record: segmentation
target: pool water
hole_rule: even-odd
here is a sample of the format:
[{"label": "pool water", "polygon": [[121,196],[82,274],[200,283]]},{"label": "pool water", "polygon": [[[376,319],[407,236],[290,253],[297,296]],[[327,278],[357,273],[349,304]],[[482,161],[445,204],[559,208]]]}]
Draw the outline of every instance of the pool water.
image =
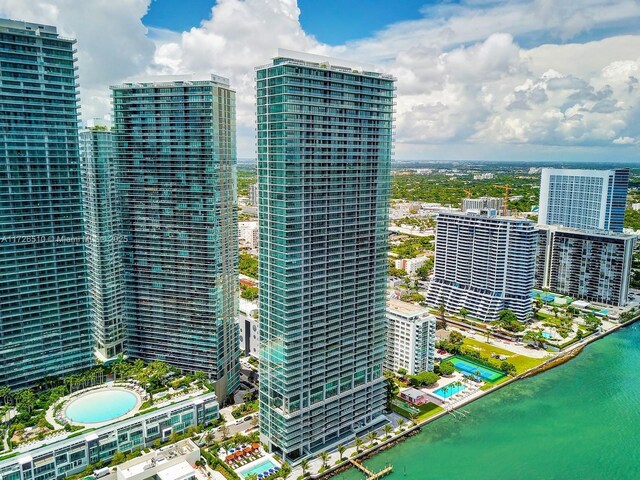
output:
[{"label": "pool water", "polygon": [[438,396],[442,398],[446,399],[466,389],[466,386],[462,385],[452,385],[452,384],[440,388],[434,391],[433,393]]},{"label": "pool water", "polygon": [[257,475],[265,472],[272,468],[279,467],[269,459],[265,459],[264,461],[260,463],[245,471],[239,470],[238,473],[241,473],[241,478],[245,478],[250,475],[253,474]]},{"label": "pool water", "polygon": [[78,423],[99,423],[111,420],[119,417],[131,411],[136,405],[138,398],[135,394],[126,390],[116,389],[106,389],[89,393],[71,402],[69,406],[66,408],[65,415],[71,420]]},{"label": "pool water", "polygon": [[505,376],[505,374],[488,368],[476,363],[456,357],[446,359],[453,364],[455,369],[465,374],[477,377],[479,376],[481,379],[493,382]]},{"label": "pool water", "polygon": [[545,339],[549,339],[553,338],[553,335],[549,332],[545,332],[547,331],[543,332],[542,331],[542,335]]}]

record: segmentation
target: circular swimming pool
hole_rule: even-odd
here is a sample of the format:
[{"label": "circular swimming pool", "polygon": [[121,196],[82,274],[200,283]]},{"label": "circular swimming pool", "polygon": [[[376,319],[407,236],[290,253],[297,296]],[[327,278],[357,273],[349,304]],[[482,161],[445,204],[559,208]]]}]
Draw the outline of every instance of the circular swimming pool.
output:
[{"label": "circular swimming pool", "polygon": [[126,414],[134,409],[138,401],[138,396],[132,392],[122,389],[105,389],[88,393],[72,401],[67,407],[65,411],[66,417],[73,422],[82,423],[99,423],[108,421],[117,418]]}]

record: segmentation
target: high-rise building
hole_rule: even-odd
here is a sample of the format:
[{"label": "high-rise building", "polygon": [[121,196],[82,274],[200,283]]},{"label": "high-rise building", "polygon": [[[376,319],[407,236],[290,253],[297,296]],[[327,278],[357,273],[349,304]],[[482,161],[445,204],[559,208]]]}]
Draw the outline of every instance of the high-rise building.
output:
[{"label": "high-rise building", "polygon": [[116,170],[113,155],[111,133],[104,125],[96,125],[80,132],[80,152],[82,176],[85,229],[88,276],[89,303],[94,345],[94,353],[97,359],[104,362],[124,353],[124,316],[122,253],[122,230]]},{"label": "high-rise building", "polygon": [[239,350],[236,324],[238,277],[238,253],[235,122],[235,93],[223,77],[212,76],[210,80],[164,78],[158,81],[131,83],[113,87],[113,136],[121,199],[124,244],[126,346],[129,356],[146,360],[162,360],[184,371],[204,371],[216,384],[218,398],[224,398],[239,386]]},{"label": "high-rise building", "polygon": [[404,369],[411,375],[426,371],[433,371],[435,355],[436,331],[436,317],[429,313],[429,309],[395,299],[388,299],[387,304],[387,350],[385,362],[385,369],[392,372],[397,372],[400,368]]},{"label": "high-rise building", "polygon": [[557,293],[585,300],[618,306],[626,305],[628,301],[628,294],[636,236],[632,235],[594,230],[590,231],[556,226],[540,226],[538,228],[538,250],[535,283],[537,288],[545,288]]},{"label": "high-rise building", "polygon": [[284,458],[294,460],[366,428],[379,418],[385,406],[383,367],[385,352],[385,287],[387,271],[387,234],[394,85],[393,77],[356,68],[324,57],[281,51],[271,64],[257,68],[257,107],[260,258],[260,424],[262,440]]},{"label": "high-rise building", "polygon": [[440,213],[437,218],[434,275],[429,287],[427,300],[432,307],[444,305],[447,311],[458,312],[463,308],[469,310],[469,316],[487,322],[496,320],[501,310],[508,309],[513,311],[522,322],[531,316],[531,292],[534,282],[537,237],[533,221],[523,219],[472,213]]},{"label": "high-rise building", "polygon": [[504,204],[504,199],[499,197],[482,197],[478,198],[464,198],[462,201],[462,212],[466,212],[470,210],[495,210],[498,212],[502,212]]},{"label": "high-rise building", "polygon": [[249,187],[249,192],[248,203],[252,205],[257,205],[258,203],[258,184],[256,183],[254,184],[250,184]]},{"label": "high-rise building", "polygon": [[586,229],[598,229],[619,232],[623,231],[629,175],[629,168],[624,168],[613,170],[591,170],[542,168],[539,213],[539,225],[559,225],[567,227]]},{"label": "high-rise building", "polygon": [[45,376],[61,376],[92,365],[93,358],[87,299],[86,270],[83,232],[80,169],[78,146],[78,102],[75,40],[59,36],[56,27],[10,20],[0,20],[0,48],[2,52],[0,71],[0,147],[2,151],[0,170],[0,353],[0,383],[15,387],[28,386]]}]

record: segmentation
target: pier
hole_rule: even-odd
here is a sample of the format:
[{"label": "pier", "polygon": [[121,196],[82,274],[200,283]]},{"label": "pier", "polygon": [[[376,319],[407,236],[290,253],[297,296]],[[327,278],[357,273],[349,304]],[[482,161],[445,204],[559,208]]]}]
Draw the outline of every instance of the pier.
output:
[{"label": "pier", "polygon": [[388,474],[392,471],[393,467],[392,465],[389,465],[382,470],[376,473],[372,472],[365,467],[363,465],[352,459],[349,461],[357,468],[367,475],[367,480],[376,480],[381,478]]}]

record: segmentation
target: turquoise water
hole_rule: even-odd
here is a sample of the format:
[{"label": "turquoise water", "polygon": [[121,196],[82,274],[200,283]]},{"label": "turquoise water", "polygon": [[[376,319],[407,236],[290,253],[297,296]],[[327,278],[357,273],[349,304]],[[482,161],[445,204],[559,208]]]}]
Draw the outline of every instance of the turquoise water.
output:
[{"label": "turquoise water", "polygon": [[[458,421],[449,415],[425,426],[421,433],[365,462],[366,467],[377,471],[390,462],[394,467],[394,472],[386,478],[390,480],[428,480],[444,478],[448,480],[628,480],[640,478],[640,374],[640,326],[633,325],[588,346],[578,357],[563,365],[534,377],[516,382],[464,407],[470,414]],[[333,480],[362,480],[364,475],[351,469]]]},{"label": "turquoise water", "polygon": [[434,391],[433,393],[438,396],[445,399],[450,397],[466,389],[464,385],[453,386],[455,385],[448,385],[446,389],[442,387]]},{"label": "turquoise water", "polygon": [[250,475],[253,474],[257,475],[263,473],[267,471],[271,468],[277,467],[278,466],[269,459],[266,459],[265,461],[258,464],[250,469],[246,471],[239,470],[239,472],[243,478],[245,478]]},{"label": "turquoise water", "polygon": [[134,394],[125,390],[106,390],[106,389],[89,393],[73,401],[66,409],[65,414],[71,420],[78,423],[98,423],[108,421],[124,415],[133,409],[137,402],[137,396]]},{"label": "turquoise water", "polygon": [[452,363],[456,370],[468,375],[478,376],[485,380],[491,381],[495,381],[505,376],[504,373],[498,372],[485,367],[480,364],[474,362],[455,356],[446,360]]}]

